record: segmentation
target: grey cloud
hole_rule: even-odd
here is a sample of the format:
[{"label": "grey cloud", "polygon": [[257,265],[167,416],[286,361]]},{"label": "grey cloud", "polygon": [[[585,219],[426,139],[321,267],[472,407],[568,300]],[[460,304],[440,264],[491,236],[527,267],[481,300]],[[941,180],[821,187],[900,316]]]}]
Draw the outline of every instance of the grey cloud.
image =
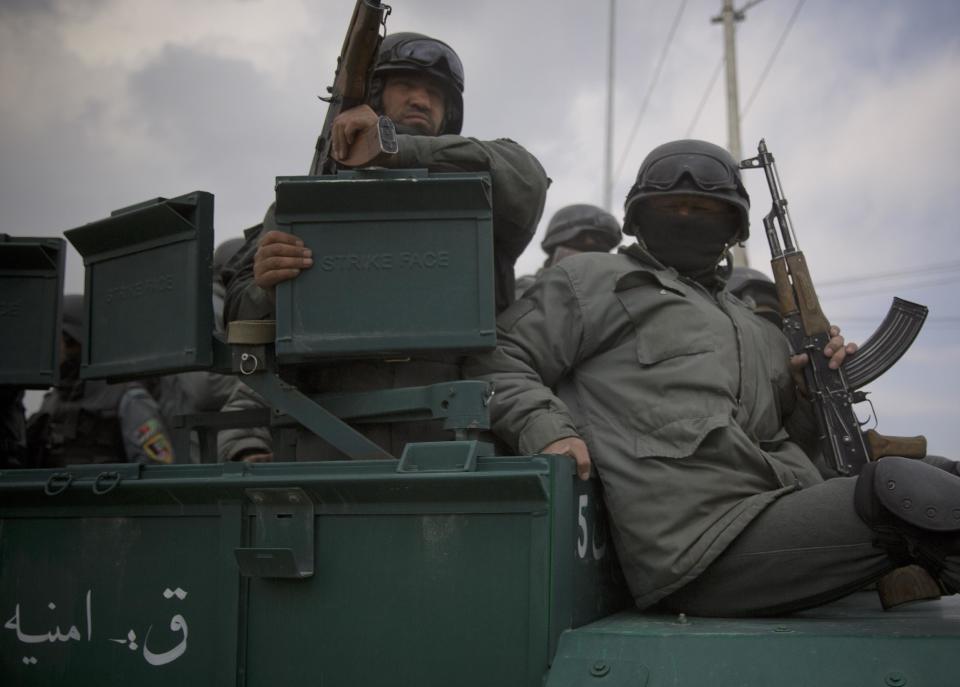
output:
[{"label": "grey cloud", "polygon": [[[64,12],[64,0],[0,0],[0,18],[9,19],[13,17],[41,17],[45,15],[58,15]],[[109,0],[69,0],[71,13],[82,14],[95,11],[107,5]]]}]

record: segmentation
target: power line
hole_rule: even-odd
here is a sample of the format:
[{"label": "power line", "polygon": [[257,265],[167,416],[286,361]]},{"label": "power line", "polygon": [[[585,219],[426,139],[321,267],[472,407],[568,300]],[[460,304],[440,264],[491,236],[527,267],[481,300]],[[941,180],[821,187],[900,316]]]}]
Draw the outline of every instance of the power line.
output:
[{"label": "power line", "polygon": [[764,1],[765,0],[751,0],[743,5],[737,12],[738,14],[742,14],[748,9]]},{"label": "power line", "polygon": [[[952,283],[960,281],[960,274],[955,276],[909,284],[901,284],[897,288],[903,290],[915,290]],[[829,296],[829,300],[834,301],[865,296],[874,296],[878,295],[875,288],[864,290],[845,292]]]},{"label": "power line", "polygon": [[724,63],[723,56],[717,63],[708,85],[702,97],[694,115],[686,132],[684,138],[690,137],[697,122],[714,87]]},{"label": "power line", "polygon": [[939,272],[960,270],[960,261],[949,261],[951,262],[934,263],[909,269],[835,279],[831,280],[822,280],[817,283],[818,288],[827,288],[835,286],[896,278],[911,277],[921,277]]},{"label": "power line", "polygon": [[[787,23],[787,24],[758,81],[741,112],[741,118],[745,118],[758,93],[771,69],[793,26],[800,11],[806,0],[798,0],[793,12]],[[749,3],[743,9],[752,5]]]},{"label": "power line", "polygon": [[649,104],[652,93],[656,85],[669,48],[675,35],[688,0],[683,0],[676,14],[669,32],[646,94],[629,137],[613,179],[618,179],[620,175],[638,129]]}]

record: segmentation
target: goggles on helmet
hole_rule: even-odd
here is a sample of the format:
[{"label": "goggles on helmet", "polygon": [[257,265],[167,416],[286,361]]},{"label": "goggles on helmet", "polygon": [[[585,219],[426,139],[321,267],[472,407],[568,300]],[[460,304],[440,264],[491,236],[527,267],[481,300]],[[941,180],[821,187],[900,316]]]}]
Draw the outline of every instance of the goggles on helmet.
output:
[{"label": "goggles on helmet", "polygon": [[703,191],[733,190],[738,191],[743,189],[742,184],[735,171],[718,158],[704,153],[678,153],[665,156],[654,161],[642,173],[642,189],[665,191],[674,189],[685,175],[698,188]]},{"label": "goggles on helmet", "polygon": [[402,62],[406,62],[425,69],[439,68],[451,78],[456,88],[462,92],[464,87],[464,71],[462,63],[456,53],[444,43],[435,39],[423,38],[417,38],[406,41],[402,41],[391,48],[385,59],[380,59],[386,66]]}]

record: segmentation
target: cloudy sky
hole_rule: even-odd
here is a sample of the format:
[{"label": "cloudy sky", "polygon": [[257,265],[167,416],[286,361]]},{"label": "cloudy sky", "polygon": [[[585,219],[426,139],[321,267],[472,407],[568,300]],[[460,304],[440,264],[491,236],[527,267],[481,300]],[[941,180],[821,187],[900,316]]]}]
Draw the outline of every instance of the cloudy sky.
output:
[{"label": "cloudy sky", "polygon": [[[315,97],[329,84],[353,1],[344,0],[0,0],[0,231],[15,235],[55,235],[137,201],[203,189],[216,194],[216,239],[223,240],[258,222],[272,197],[274,176],[305,173],[325,108]],[[929,305],[932,315],[916,344],[894,369],[869,387],[885,434],[927,434],[932,451],[960,455],[960,303],[956,297],[960,273],[960,188],[956,167],[960,154],[960,5],[955,0],[764,0],[749,9],[736,34],[745,155],[764,137],[775,154],[800,241],[821,291],[824,310],[853,339],[863,341],[880,322],[893,295]],[[553,180],[540,232],[553,211],[572,202],[602,202],[608,6],[598,0],[476,0],[472,2],[394,1],[389,30],[416,30],[443,38],[459,51],[467,71],[464,134],[480,138],[513,137],[538,157]],[[690,136],[727,144],[723,78],[708,90],[722,55],[721,28],[711,22],[722,0],[620,1],[616,11],[614,190],[615,215],[644,154],[660,142]],[[758,221],[769,205],[763,176],[754,172],[746,180],[754,201],[755,239],[747,245],[751,265],[767,272],[768,253]],[[540,233],[518,265],[518,273],[532,272],[541,262]],[[67,290],[82,290],[82,263],[70,249]]]}]

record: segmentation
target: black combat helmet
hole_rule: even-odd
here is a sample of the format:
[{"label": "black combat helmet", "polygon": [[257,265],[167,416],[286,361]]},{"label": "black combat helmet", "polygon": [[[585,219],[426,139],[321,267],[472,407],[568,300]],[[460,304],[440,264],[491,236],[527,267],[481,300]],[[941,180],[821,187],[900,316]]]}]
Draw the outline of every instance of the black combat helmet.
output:
[{"label": "black combat helmet", "polygon": [[739,210],[740,217],[735,236],[737,242],[745,241],[749,235],[749,196],[742,183],[738,165],[729,152],[717,145],[701,140],[685,139],[670,142],[656,147],[646,157],[640,167],[636,182],[626,196],[624,232],[630,234],[636,234],[632,219],[637,209],[643,205],[646,199],[656,196],[675,195],[694,195],[724,200]]},{"label": "black combat helmet", "polygon": [[408,71],[429,74],[440,81],[445,91],[445,114],[440,134],[459,134],[462,128],[463,110],[464,70],[461,62],[455,51],[446,43],[419,33],[401,32],[387,35],[382,41],[370,91],[370,103],[375,111],[382,111],[382,98],[385,76],[395,72]]},{"label": "black combat helmet", "polygon": [[782,318],[779,311],[779,300],[774,282],[760,271],[750,268],[738,266],[733,268],[726,286],[727,290],[753,309],[756,314],[770,321],[779,327],[782,326]]},{"label": "black combat helmet", "polygon": [[588,204],[572,204],[564,207],[554,213],[548,225],[545,236],[541,244],[542,249],[549,254],[558,246],[574,242],[577,238],[587,235],[593,237],[595,246],[593,250],[606,252],[619,245],[622,237],[620,225],[613,215],[596,206]]}]

